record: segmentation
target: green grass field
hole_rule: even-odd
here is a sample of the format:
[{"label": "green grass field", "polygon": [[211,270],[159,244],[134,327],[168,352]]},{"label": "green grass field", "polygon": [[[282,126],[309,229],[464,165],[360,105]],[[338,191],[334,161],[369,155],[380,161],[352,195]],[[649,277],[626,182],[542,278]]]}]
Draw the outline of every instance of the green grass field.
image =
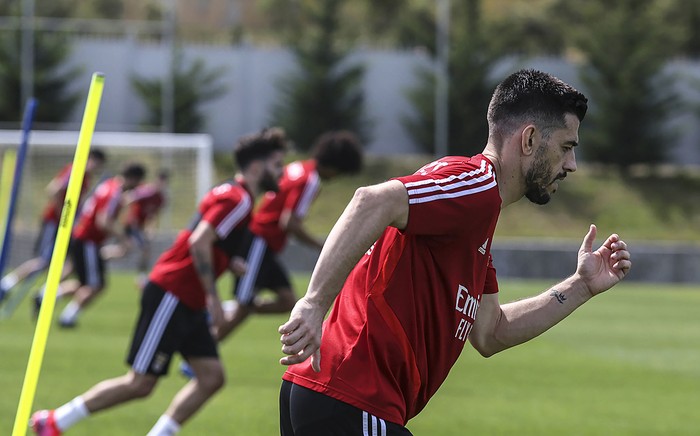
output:
[{"label": "green grass field", "polygon": [[[530,343],[485,360],[468,346],[447,381],[420,416],[408,424],[415,435],[511,434],[546,435],[692,435],[700,430],[700,415],[697,410],[700,388],[700,288],[669,285],[643,285],[628,282],[588,303],[557,327]],[[138,306],[138,295],[129,274],[112,274],[110,286],[101,299],[83,315],[79,329],[68,331],[52,327],[33,409],[57,407],[102,379],[123,374],[127,370],[123,362]],[[286,316],[253,317],[220,350],[228,373],[228,384],[183,430],[182,435],[278,435],[277,395],[283,368],[276,362],[280,356],[277,328]],[[26,301],[10,320],[0,322],[0,436],[11,433],[34,328]],[[152,397],[93,416],[70,430],[71,435],[133,435],[146,433],[184,382],[174,364]],[[501,282],[502,302],[536,293],[551,282]],[[298,291],[303,291],[308,277],[295,277]],[[228,292],[228,286],[221,286],[222,295]]]}]

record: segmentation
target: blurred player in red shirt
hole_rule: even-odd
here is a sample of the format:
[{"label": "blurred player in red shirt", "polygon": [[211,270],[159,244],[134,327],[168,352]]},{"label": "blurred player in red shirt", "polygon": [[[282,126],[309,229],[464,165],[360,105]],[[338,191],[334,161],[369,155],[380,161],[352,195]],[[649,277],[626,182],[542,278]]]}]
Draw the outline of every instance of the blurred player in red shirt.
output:
[{"label": "blurred player in red shirt", "polygon": [[152,436],[176,434],[185,422],[205,404],[224,384],[224,372],[210,328],[223,324],[223,314],[216,287],[216,279],[230,267],[232,258],[238,250],[243,233],[248,224],[256,196],[267,190],[275,190],[282,172],[287,140],[282,129],[272,128],[240,139],[233,152],[240,171],[236,177],[213,188],[201,201],[190,227],[180,232],[172,246],[160,256],[153,268],[142,294],[141,309],[127,360],[131,367],[126,375],[100,382],[83,394],[55,410],[35,412],[31,420],[32,429],[39,435],[58,435],[77,422],[98,411],[150,395],[161,376],[166,376],[173,354],[179,352],[189,363],[197,375],[176,394],[168,408],[148,434]]},{"label": "blurred player in red shirt", "polygon": [[[46,188],[49,199],[42,212],[40,230],[35,245],[35,257],[24,262],[0,280],[0,303],[5,297],[7,292],[24,280],[48,268],[53,252],[60,217],[71,173],[72,163],[68,163],[59,172],[49,183]],[[100,173],[106,161],[106,154],[97,148],[90,151],[86,165],[80,197],[81,201],[88,192],[93,176]]]},{"label": "blurred player in red shirt", "polygon": [[140,185],[125,196],[125,203],[127,210],[124,216],[124,234],[122,238],[114,243],[106,245],[101,249],[104,260],[109,260],[123,257],[135,247],[139,252],[137,283],[141,289],[146,284],[151,252],[151,231],[160,213],[166,207],[170,175],[169,170],[161,169],[158,174],[155,182]]},{"label": "blurred player in red shirt", "polygon": [[[130,163],[125,165],[120,174],[106,180],[99,184],[85,202],[76,218],[76,224],[73,230],[69,249],[73,266],[78,279],[67,279],[60,283],[57,298],[72,296],[72,300],[65,307],[59,318],[59,325],[63,327],[74,327],[81,311],[90,304],[106,285],[105,263],[100,253],[100,248],[109,237],[119,234],[123,230],[118,227],[118,217],[123,205],[123,195],[140,184],[145,176],[145,169],[140,163]],[[40,306],[41,294],[35,303]]]},{"label": "blurred player in red shirt", "polygon": [[[355,174],[361,170],[363,158],[362,147],[355,135],[348,131],[331,131],[320,136],[313,146],[311,159],[286,164],[277,192],[267,192],[253,215],[245,242],[243,254],[246,260],[245,273],[237,279],[234,291],[236,304],[229,303],[224,326],[217,333],[219,340],[225,339],[250,313],[282,313],[290,311],[296,300],[288,273],[277,255],[285,248],[290,235],[308,246],[320,251],[324,243],[313,235],[302,225],[311,205],[317,197],[321,187],[321,183],[342,175]],[[273,291],[275,298],[271,300],[257,297],[257,293],[264,288]]]},{"label": "blurred player in red shirt", "polygon": [[502,305],[498,301],[499,289],[490,251],[500,210],[524,197],[537,204],[546,204],[567,174],[576,170],[575,148],[578,144],[578,130],[587,108],[587,99],[575,89],[547,73],[523,69],[507,77],[495,90],[488,109],[489,139],[482,153],[471,157],[447,156],[427,165],[414,174],[359,189],[329,234],[311,278],[306,295],[297,302],[287,323],[280,327],[284,365],[291,365],[284,374],[280,395],[280,427],[282,436],[333,434],[411,435],[405,424],[423,409],[442,384],[468,341],[482,355],[489,356],[534,338],[561,321],[583,303],[621,281],[631,268],[630,253],[618,234],[612,234],[593,252],[596,227],[591,225],[582,243],[573,275],[537,296]]}]

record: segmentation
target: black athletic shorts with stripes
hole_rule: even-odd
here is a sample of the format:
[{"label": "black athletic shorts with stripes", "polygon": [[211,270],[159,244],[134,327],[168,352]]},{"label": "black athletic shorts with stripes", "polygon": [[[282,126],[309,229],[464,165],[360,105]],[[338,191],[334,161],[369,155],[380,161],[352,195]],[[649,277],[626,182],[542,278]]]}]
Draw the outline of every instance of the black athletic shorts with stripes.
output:
[{"label": "black athletic shorts with stripes", "polygon": [[138,319],[132,341],[127,361],[135,372],[139,374],[150,374],[158,376],[166,375],[174,352],[178,352],[184,357],[207,357],[218,358],[217,345],[210,332],[206,310],[194,310],[180,302],[176,296],[167,292],[153,282],[148,282],[144,288],[141,299],[141,312]]},{"label": "black athletic shorts with stripes", "polygon": [[106,284],[105,273],[105,263],[100,253],[100,245],[92,241],[85,241],[78,239],[72,239],[70,243],[70,248],[74,265],[75,271],[81,284],[89,286],[95,289],[103,288]]},{"label": "black athletic shorts with stripes", "polygon": [[242,249],[245,253],[245,258],[247,265],[247,269],[245,274],[237,278],[234,289],[234,296],[239,303],[244,306],[249,306],[253,301],[257,292],[263,289],[268,289],[274,291],[281,289],[291,289],[290,279],[286,270],[280,262],[277,256],[268,246],[264,239],[251,233],[247,230],[243,240]]},{"label": "black athletic shorts with stripes", "polygon": [[351,405],[285,380],[282,384],[280,394],[280,436],[409,436],[413,434],[404,426],[381,419]]}]

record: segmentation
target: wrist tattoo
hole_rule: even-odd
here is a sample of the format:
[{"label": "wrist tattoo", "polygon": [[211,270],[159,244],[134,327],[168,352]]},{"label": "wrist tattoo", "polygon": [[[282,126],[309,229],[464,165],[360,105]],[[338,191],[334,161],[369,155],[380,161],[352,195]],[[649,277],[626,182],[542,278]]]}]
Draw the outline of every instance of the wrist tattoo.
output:
[{"label": "wrist tattoo", "polygon": [[561,304],[564,304],[564,302],[567,298],[566,296],[557,290],[555,289],[549,294],[552,296]]}]

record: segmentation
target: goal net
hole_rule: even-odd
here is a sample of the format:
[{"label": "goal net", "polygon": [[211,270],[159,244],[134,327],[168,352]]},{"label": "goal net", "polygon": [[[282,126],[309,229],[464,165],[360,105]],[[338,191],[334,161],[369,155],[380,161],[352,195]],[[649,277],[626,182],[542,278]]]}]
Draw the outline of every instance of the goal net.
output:
[{"label": "goal net", "polygon": [[[210,136],[205,134],[180,134],[117,132],[94,132],[91,148],[103,150],[108,158],[102,174],[93,176],[90,188],[105,178],[118,174],[124,163],[133,161],[143,164],[147,170],[146,182],[154,181],[160,169],[167,169],[171,172],[167,206],[160,216],[157,228],[158,233],[171,235],[186,226],[195,210],[197,203],[212,185],[212,141]],[[78,132],[64,131],[32,131],[30,137],[13,225],[13,234],[24,233],[34,234],[38,229],[41,212],[47,201],[45,187],[58,171],[73,160],[78,138]],[[20,130],[0,130],[0,152],[18,147],[21,137]]]}]

